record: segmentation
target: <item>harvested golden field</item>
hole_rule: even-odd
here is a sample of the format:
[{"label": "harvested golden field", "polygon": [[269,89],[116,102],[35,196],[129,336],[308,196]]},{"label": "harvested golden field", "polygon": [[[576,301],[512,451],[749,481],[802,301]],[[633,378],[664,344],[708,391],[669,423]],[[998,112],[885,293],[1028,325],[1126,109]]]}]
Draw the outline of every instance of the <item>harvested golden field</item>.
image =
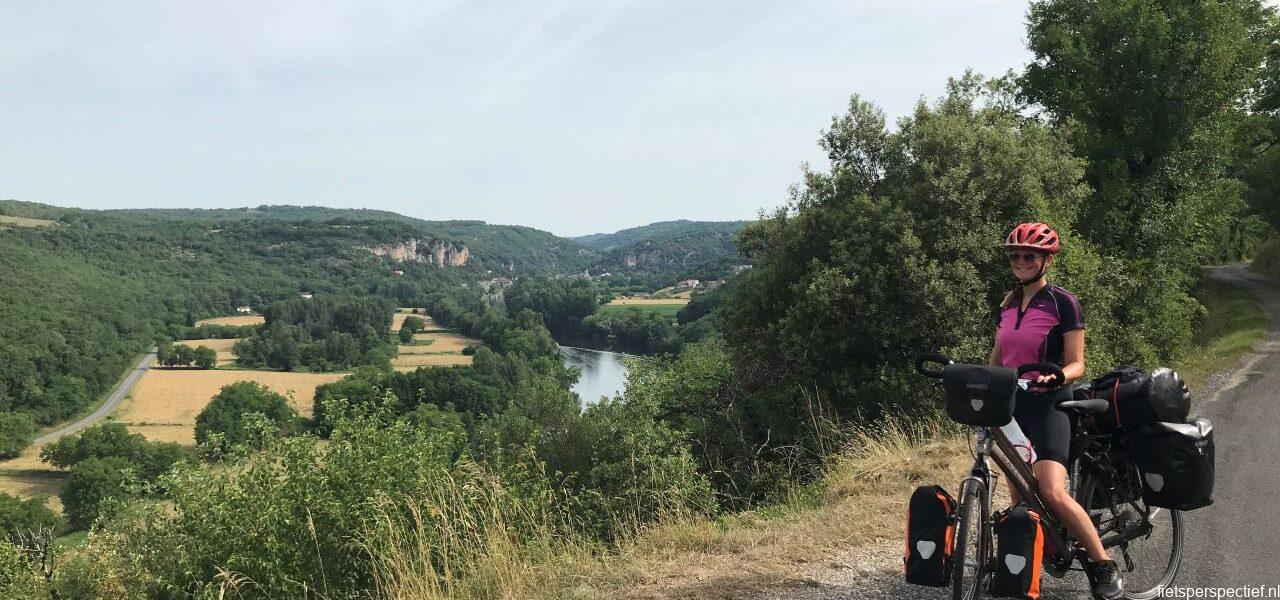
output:
[{"label": "harvested golden field", "polygon": [[[46,506],[60,514],[63,507],[58,497],[65,483],[67,473],[49,468],[41,463],[42,468],[30,469],[20,469],[11,467],[11,463],[22,460],[21,456],[13,461],[0,462],[0,492],[24,498],[46,497]],[[38,463],[38,449],[36,449],[36,460]]]},{"label": "harvested golden field", "polygon": [[393,316],[393,320],[391,328],[394,331],[399,331],[407,317],[414,316],[421,318],[425,324],[425,329],[429,331],[442,329],[432,318],[420,310],[420,314],[414,315],[411,311],[414,309],[404,308],[400,308]]},{"label": "harvested golden field", "polygon": [[[422,347],[427,348],[430,353],[458,353],[468,346],[480,346],[481,342],[456,333],[448,332],[436,332],[415,334],[414,339],[419,342],[430,340],[429,344]],[[408,348],[416,348],[420,347],[415,345]]]},{"label": "harvested golden field", "polygon": [[150,439],[188,444],[194,443],[194,424],[196,416],[223,386],[239,381],[256,381],[290,398],[291,403],[304,417],[311,414],[314,391],[317,386],[342,379],[346,373],[292,373],[260,371],[209,370],[151,370],[146,373],[116,413],[115,418]]},{"label": "harvested golden field", "polygon": [[234,316],[227,316],[201,320],[196,322],[195,326],[208,325],[226,325],[235,326],[256,325],[264,323],[264,317],[260,315],[238,315]]},{"label": "harvested golden field", "polygon": [[43,227],[52,225],[56,222],[49,220],[10,216],[4,215],[0,215],[0,227],[8,226],[19,227]]},{"label": "harvested golden field", "polygon": [[690,298],[672,298],[658,299],[638,297],[621,297],[616,298],[609,302],[609,305],[618,306],[640,306],[683,305],[689,303]]},{"label": "harvested golden field", "polygon": [[200,346],[205,346],[217,351],[217,366],[221,366],[234,363],[235,356],[232,350],[235,344],[239,339],[234,338],[232,339],[201,339],[178,341],[174,345],[186,345],[194,349]]}]

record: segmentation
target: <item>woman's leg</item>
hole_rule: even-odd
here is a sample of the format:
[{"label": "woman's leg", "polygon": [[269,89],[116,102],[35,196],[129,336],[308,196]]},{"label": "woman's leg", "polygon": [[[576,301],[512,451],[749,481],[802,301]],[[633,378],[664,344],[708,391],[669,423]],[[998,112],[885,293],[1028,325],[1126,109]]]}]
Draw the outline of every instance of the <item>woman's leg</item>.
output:
[{"label": "woman's leg", "polygon": [[1061,464],[1051,460],[1039,460],[1033,466],[1033,471],[1039,483],[1039,492],[1042,500],[1062,522],[1073,536],[1083,544],[1091,560],[1096,562],[1110,559],[1086,511],[1066,492],[1066,468]]}]

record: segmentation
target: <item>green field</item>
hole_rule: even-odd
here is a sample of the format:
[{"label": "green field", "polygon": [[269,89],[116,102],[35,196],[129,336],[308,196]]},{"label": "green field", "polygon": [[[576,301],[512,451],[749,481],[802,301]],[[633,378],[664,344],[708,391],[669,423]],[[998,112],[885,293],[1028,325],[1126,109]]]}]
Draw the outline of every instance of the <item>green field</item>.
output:
[{"label": "green field", "polygon": [[596,309],[598,314],[621,314],[631,310],[656,313],[675,319],[678,312],[685,305],[671,304],[640,304],[618,305],[605,304]]}]

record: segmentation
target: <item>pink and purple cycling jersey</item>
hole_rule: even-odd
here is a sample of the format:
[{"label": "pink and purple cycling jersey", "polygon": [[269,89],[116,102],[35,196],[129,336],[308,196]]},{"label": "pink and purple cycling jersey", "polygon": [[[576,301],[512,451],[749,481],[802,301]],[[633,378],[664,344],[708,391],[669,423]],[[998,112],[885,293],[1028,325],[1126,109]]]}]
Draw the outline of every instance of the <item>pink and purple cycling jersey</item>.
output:
[{"label": "pink and purple cycling jersey", "polygon": [[1064,333],[1085,327],[1083,314],[1078,300],[1074,295],[1062,288],[1054,285],[1046,285],[1038,291],[1030,301],[1025,311],[1021,310],[1023,291],[1020,287],[1014,290],[1007,307],[1000,309],[996,341],[1001,353],[1001,364],[1006,367],[1016,368],[1024,364],[1038,362],[1050,362],[1062,366],[1064,362]]}]

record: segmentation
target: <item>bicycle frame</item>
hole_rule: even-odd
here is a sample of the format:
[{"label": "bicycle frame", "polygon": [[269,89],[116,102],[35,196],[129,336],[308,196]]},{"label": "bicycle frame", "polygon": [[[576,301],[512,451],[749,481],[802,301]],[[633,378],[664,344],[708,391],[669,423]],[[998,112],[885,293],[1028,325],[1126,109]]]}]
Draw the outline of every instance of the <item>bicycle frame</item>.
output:
[{"label": "bicycle frame", "polygon": [[1048,509],[1039,495],[1037,481],[1030,467],[1021,458],[1006,435],[998,428],[978,428],[979,434],[975,461],[968,479],[977,478],[987,489],[987,503],[991,504],[994,493],[992,487],[993,479],[987,459],[991,458],[1023,500],[1041,516],[1048,537],[1056,552],[1048,557],[1047,570],[1056,577],[1063,576],[1076,558],[1075,550],[1063,534],[1063,530],[1055,514]]}]

